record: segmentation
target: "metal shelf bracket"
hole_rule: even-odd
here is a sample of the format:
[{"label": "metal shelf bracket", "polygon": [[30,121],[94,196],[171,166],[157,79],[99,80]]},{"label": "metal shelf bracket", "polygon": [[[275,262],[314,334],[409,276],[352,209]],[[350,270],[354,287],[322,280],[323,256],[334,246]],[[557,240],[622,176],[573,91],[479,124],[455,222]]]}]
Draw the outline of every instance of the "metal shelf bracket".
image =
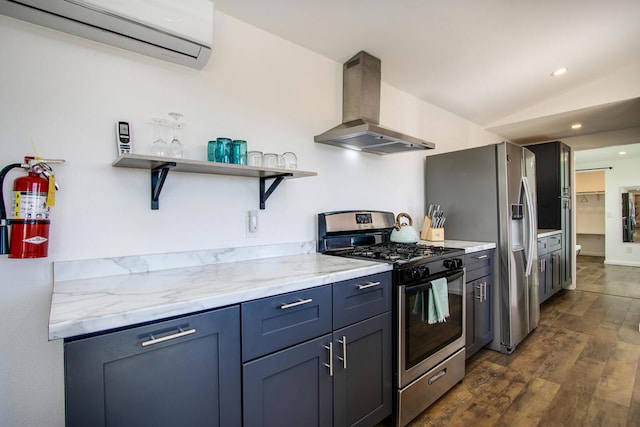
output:
[{"label": "metal shelf bracket", "polygon": [[176,166],[176,162],[166,162],[166,163],[151,169],[151,210],[159,210],[159,197],[163,187],[165,181],[169,171]]},{"label": "metal shelf bracket", "polygon": [[[285,177],[292,176],[292,173],[286,173],[282,174],[268,177],[260,177],[260,209],[264,211],[266,201],[277,187],[278,187]],[[266,179],[274,179],[274,181],[266,190]]]}]

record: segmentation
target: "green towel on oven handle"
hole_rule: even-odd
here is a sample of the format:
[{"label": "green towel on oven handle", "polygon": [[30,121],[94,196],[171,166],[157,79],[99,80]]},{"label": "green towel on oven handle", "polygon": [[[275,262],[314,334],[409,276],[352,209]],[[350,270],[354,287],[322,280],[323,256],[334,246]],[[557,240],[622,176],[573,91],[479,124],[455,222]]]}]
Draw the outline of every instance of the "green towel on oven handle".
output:
[{"label": "green towel on oven handle", "polygon": [[428,308],[428,323],[431,324],[445,322],[446,318],[450,316],[448,298],[447,278],[441,278],[431,281],[431,288],[429,289]]}]

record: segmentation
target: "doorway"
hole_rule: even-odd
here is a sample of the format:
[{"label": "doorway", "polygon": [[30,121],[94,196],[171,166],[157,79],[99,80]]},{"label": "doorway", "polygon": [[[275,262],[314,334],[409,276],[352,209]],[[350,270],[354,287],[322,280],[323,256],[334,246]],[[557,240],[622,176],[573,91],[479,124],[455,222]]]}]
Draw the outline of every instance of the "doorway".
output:
[{"label": "doorway", "polygon": [[605,232],[605,170],[598,170],[596,171],[576,171],[576,245],[580,245],[580,255],[601,258],[606,257]]}]

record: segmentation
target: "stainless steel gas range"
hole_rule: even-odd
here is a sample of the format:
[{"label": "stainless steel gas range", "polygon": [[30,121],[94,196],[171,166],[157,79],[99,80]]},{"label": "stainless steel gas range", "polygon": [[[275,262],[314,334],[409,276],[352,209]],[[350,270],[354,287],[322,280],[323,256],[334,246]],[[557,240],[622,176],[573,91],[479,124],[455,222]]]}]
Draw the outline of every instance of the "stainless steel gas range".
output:
[{"label": "stainless steel gas range", "polygon": [[393,213],[381,211],[338,211],[318,214],[318,252],[338,256],[365,259],[393,264],[394,370],[394,425],[404,426],[455,385],[463,379],[465,372],[465,272],[463,264],[464,250],[421,244],[396,243],[389,241],[395,222]]}]

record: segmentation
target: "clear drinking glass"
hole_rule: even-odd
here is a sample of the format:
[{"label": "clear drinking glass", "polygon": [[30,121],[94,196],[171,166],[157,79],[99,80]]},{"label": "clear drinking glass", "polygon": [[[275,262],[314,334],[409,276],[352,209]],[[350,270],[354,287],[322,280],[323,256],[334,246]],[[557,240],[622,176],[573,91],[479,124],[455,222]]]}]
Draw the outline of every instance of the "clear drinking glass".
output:
[{"label": "clear drinking glass", "polygon": [[284,162],[284,168],[293,170],[297,169],[297,156],[292,152],[286,152],[282,155]]},{"label": "clear drinking glass", "polygon": [[181,133],[185,123],[180,123],[179,119],[184,116],[180,113],[171,112],[167,114],[175,120],[172,124],[173,132],[173,137],[171,142],[168,148],[168,156],[176,158],[183,158],[184,154],[184,150],[182,145],[180,141]]},{"label": "clear drinking glass", "polygon": [[265,153],[263,156],[263,166],[269,168],[278,168],[279,164],[278,163],[278,155],[274,153]]},{"label": "clear drinking glass", "polygon": [[153,125],[154,139],[151,152],[153,156],[157,156],[164,157],[168,155],[168,149],[169,147],[165,139],[163,138],[166,126],[168,125],[168,121],[164,119],[154,118],[152,120]]},{"label": "clear drinking glass", "polygon": [[263,153],[260,151],[249,151],[248,154],[248,165],[251,166],[261,167],[263,164]]}]

